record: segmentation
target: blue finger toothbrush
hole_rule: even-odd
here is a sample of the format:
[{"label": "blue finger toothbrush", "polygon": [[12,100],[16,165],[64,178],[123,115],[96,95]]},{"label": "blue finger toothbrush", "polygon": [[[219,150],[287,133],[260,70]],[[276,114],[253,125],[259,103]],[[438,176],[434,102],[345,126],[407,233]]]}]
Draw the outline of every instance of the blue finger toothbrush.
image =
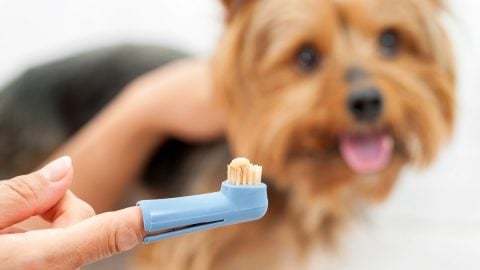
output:
[{"label": "blue finger toothbrush", "polygon": [[228,166],[228,179],[221,183],[221,191],[212,193],[175,198],[152,200],[144,200],[137,203],[141,208],[146,236],[143,242],[148,243],[193,232],[215,228],[260,219],[265,215],[268,206],[267,191],[267,186],[261,182],[262,166],[251,164],[249,160],[244,158],[236,158]]}]

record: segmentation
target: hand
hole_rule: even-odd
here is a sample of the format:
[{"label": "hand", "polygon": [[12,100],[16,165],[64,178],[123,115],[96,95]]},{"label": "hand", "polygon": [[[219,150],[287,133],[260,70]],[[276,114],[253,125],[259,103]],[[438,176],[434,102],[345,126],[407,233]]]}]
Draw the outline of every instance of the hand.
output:
[{"label": "hand", "polygon": [[[73,177],[73,170],[70,157],[63,157],[52,162],[36,172],[4,181],[0,181],[0,260],[2,264],[1,269],[72,269],[132,248],[138,244],[143,238],[143,228],[141,212],[138,206],[95,216],[93,209],[86,203],[78,198],[68,190]],[[37,215],[52,223],[53,228],[40,230],[26,231],[14,225],[28,218]]]},{"label": "hand", "polygon": [[210,71],[208,63],[200,60],[182,60],[148,73],[139,78],[130,85],[125,92],[122,99],[129,103],[132,113],[136,113],[136,119],[142,119],[149,130],[170,136],[191,141],[209,140],[223,135],[225,122],[224,112],[218,108],[214,100]]}]

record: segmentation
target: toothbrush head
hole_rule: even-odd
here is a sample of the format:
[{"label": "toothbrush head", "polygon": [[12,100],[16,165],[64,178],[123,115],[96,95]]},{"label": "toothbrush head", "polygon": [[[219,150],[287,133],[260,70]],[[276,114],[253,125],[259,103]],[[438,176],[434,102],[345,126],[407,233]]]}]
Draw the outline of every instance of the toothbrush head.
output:
[{"label": "toothbrush head", "polygon": [[252,165],[248,159],[240,157],[233,160],[231,162],[227,167],[227,183],[234,185],[260,185],[261,183],[262,167],[258,165],[253,164]]}]

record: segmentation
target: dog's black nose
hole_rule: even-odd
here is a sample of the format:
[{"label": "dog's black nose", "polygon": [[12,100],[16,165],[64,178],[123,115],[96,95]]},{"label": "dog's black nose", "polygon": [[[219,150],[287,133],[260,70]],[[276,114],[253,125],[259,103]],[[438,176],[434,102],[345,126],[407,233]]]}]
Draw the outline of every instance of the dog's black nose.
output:
[{"label": "dog's black nose", "polygon": [[349,110],[357,120],[364,122],[370,122],[374,121],[379,117],[382,110],[383,104],[383,99],[379,91],[375,88],[369,88],[364,90],[359,90],[354,91],[349,95],[348,100],[348,108]]}]

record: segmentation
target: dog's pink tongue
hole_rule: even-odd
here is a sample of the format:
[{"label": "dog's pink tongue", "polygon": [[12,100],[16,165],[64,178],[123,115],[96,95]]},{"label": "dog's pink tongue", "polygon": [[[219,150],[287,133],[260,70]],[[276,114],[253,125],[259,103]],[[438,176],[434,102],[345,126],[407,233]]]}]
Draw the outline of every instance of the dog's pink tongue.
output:
[{"label": "dog's pink tongue", "polygon": [[393,148],[393,143],[392,139],[389,135],[382,133],[372,133],[374,134],[354,135],[345,135],[340,138],[340,150],[344,159],[351,169],[358,173],[366,174],[380,171],[386,167],[391,159]]}]

